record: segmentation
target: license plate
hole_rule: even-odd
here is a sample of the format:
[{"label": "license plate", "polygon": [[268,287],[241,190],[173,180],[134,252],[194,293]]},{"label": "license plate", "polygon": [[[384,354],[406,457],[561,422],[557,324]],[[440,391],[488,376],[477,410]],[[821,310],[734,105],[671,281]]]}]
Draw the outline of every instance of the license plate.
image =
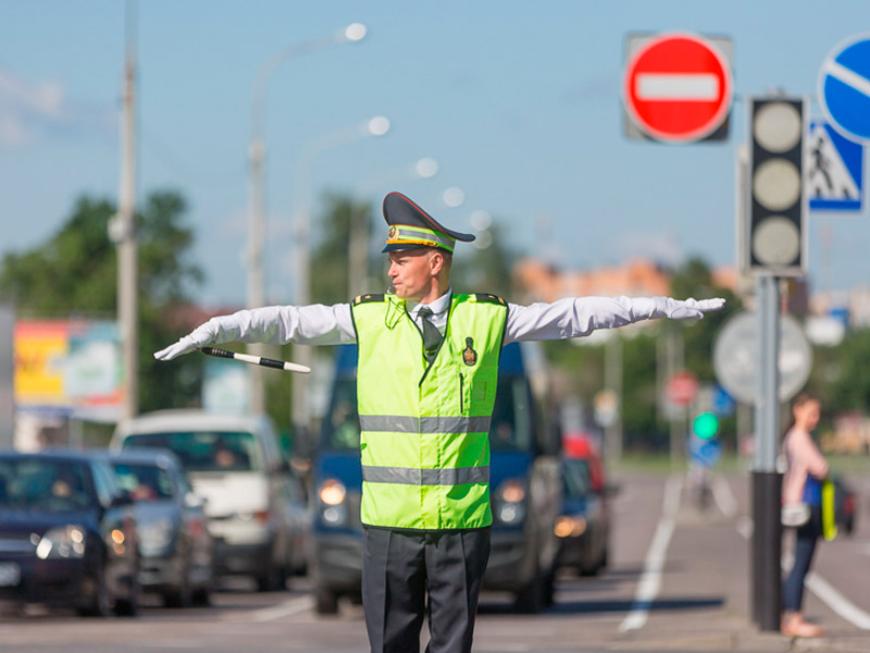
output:
[{"label": "license plate", "polygon": [[0,563],[0,587],[6,587],[19,585],[20,580],[20,567],[15,563]]}]

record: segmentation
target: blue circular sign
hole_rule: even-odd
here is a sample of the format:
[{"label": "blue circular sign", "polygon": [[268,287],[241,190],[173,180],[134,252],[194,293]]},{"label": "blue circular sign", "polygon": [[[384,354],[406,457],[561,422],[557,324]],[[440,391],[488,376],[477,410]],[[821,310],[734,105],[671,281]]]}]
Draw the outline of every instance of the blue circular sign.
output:
[{"label": "blue circular sign", "polygon": [[859,141],[870,141],[870,34],[862,34],[849,39],[835,48],[824,61],[819,76],[819,98],[823,109],[832,124],[848,138]]}]

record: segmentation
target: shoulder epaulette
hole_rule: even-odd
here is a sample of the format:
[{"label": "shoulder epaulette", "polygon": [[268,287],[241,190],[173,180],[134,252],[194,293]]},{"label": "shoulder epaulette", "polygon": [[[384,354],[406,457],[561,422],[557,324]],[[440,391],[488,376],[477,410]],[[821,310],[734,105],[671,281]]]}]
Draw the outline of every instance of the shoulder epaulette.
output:
[{"label": "shoulder epaulette", "polygon": [[501,297],[497,295],[486,293],[475,293],[474,295],[477,302],[495,303],[502,305],[506,305],[506,301]]},{"label": "shoulder epaulette", "polygon": [[385,298],[385,294],[363,294],[355,297],[353,301],[353,305],[359,305],[364,303],[377,302],[382,302]]}]

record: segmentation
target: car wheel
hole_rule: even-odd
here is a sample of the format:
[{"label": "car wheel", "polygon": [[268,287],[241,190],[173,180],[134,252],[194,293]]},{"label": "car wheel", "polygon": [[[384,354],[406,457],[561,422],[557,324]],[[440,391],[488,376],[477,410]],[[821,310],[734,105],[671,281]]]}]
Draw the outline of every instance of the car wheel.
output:
[{"label": "car wheel", "polygon": [[319,587],[315,589],[315,612],[319,615],[334,615],[338,613],[338,597],[337,593],[326,588]]},{"label": "car wheel", "polygon": [[115,600],[114,609],[115,616],[129,617],[133,617],[137,616],[139,612],[140,586],[137,578],[134,578],[131,582],[131,587],[129,591],[129,595],[125,598]]},{"label": "car wheel", "polygon": [[193,591],[192,596],[192,603],[197,606],[207,607],[212,604],[211,597],[211,591],[209,587],[203,586]]},{"label": "car wheel", "polygon": [[542,611],[545,606],[545,580],[542,574],[538,571],[531,580],[515,596],[514,603],[514,607],[517,612],[528,614],[536,614]]},{"label": "car wheel", "polygon": [[169,608],[185,608],[191,605],[193,593],[189,581],[187,577],[180,586],[171,590],[162,593],[161,597],[164,607]]},{"label": "car wheel", "polygon": [[82,616],[104,618],[110,616],[112,612],[111,598],[105,574],[105,569],[102,565],[98,571],[96,576],[93,580],[94,584],[94,591],[92,596],[87,603],[77,608],[78,614]]},{"label": "car wheel", "polygon": [[275,591],[281,588],[282,583],[281,582],[282,574],[279,568],[271,567],[256,578],[257,591],[264,592]]}]

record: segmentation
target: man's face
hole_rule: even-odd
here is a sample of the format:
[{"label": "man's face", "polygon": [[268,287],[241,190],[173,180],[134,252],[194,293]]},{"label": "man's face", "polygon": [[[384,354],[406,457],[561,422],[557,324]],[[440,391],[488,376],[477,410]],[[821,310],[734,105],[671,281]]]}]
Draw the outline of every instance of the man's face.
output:
[{"label": "man's face", "polygon": [[428,290],[432,279],[440,267],[433,258],[438,258],[431,249],[423,248],[389,252],[390,263],[388,272],[395,294],[399,297],[406,299],[418,298],[424,296]]}]

